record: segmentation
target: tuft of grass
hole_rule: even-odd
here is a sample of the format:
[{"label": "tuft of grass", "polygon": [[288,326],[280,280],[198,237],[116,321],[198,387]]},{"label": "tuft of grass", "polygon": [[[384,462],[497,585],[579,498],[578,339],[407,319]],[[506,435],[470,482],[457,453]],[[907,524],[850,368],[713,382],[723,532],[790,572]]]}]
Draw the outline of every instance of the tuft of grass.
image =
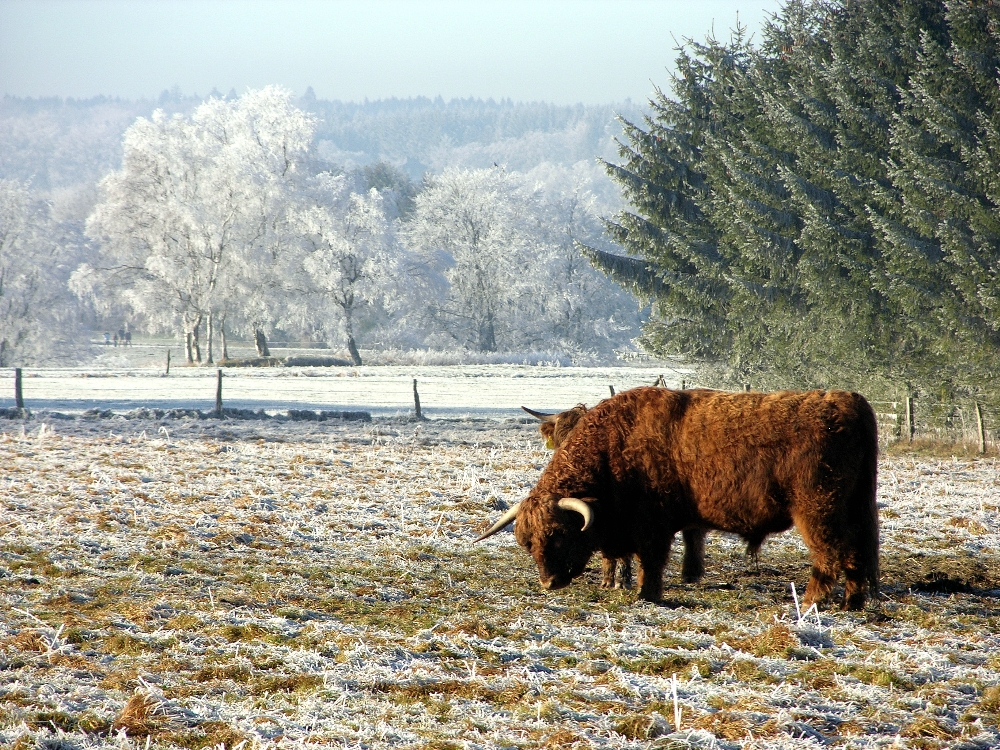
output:
[{"label": "tuft of grass", "polygon": [[304,673],[291,675],[269,675],[252,681],[250,690],[251,694],[260,695],[270,693],[302,693],[311,691],[323,686],[323,680],[322,676]]},{"label": "tuft of grass", "polygon": [[710,732],[718,738],[726,740],[738,740],[749,739],[751,735],[759,736],[757,732],[746,718],[735,712],[725,710],[721,710],[716,712],[703,715],[696,718],[692,723],[695,728],[702,729]]},{"label": "tuft of grass", "polygon": [[168,620],[165,624],[166,629],[179,630],[197,630],[201,625],[201,620],[197,617],[193,615],[185,613],[176,616]]},{"label": "tuft of grass", "polygon": [[77,725],[80,730],[88,734],[105,734],[111,729],[113,722],[109,719],[98,715],[92,711],[86,711],[77,717]]},{"label": "tuft of grass", "polygon": [[18,634],[8,641],[10,645],[23,652],[39,652],[44,653],[50,650],[50,643],[40,631],[32,629],[27,629],[19,632]]},{"label": "tuft of grass", "polygon": [[240,625],[226,625],[220,629],[220,633],[229,643],[246,642],[268,639],[274,635],[258,625],[250,624],[242,624]]},{"label": "tuft of grass", "polygon": [[633,713],[622,717],[614,723],[614,728],[617,733],[631,740],[642,740],[651,739],[661,734],[659,725],[652,716],[647,714]]},{"label": "tuft of grass", "polygon": [[615,660],[616,665],[622,669],[636,674],[662,676],[667,676],[685,670],[692,663],[690,658],[679,654],[670,654],[665,656],[654,658],[625,659]]},{"label": "tuft of grass", "polygon": [[487,702],[497,706],[508,706],[519,702],[529,690],[529,685],[516,684],[501,689],[490,687],[482,683],[458,680],[441,680],[415,684],[380,683],[375,685],[372,690],[391,695],[394,701],[405,703],[421,702],[425,703],[437,696]]},{"label": "tuft of grass", "polygon": [[135,656],[150,651],[155,651],[156,649],[146,642],[126,634],[119,633],[105,638],[102,644],[102,649],[107,653],[121,655],[128,655]]},{"label": "tuft of grass", "polygon": [[216,664],[201,668],[193,675],[193,679],[199,682],[207,682],[219,680],[230,680],[237,683],[246,683],[250,678],[251,672],[246,666],[238,664]]},{"label": "tuft of grass", "polygon": [[946,740],[956,736],[957,732],[945,726],[938,720],[932,716],[924,714],[920,716],[912,722],[906,725],[901,732],[902,736],[913,738],[929,738]]},{"label": "tuft of grass", "polygon": [[157,699],[145,691],[139,689],[130,698],[112,725],[113,730],[125,730],[127,735],[135,737],[150,736],[161,728],[162,724],[155,712],[161,706]]},{"label": "tuft of grass", "polygon": [[788,657],[793,649],[800,645],[799,639],[786,624],[780,623],[772,626],[758,635],[748,638],[724,637],[719,640],[736,649],[750,653],[759,658],[768,657]]},{"label": "tuft of grass", "polygon": [[996,719],[1000,719],[1000,685],[994,685],[984,689],[977,703],[979,710],[985,713],[993,715]]},{"label": "tuft of grass", "polygon": [[251,739],[245,734],[225,723],[220,721],[207,721],[195,728],[175,733],[162,733],[157,737],[161,742],[189,750],[232,750],[243,743],[244,747]]},{"label": "tuft of grass", "polygon": [[36,713],[25,722],[31,729],[36,730],[40,729],[59,730],[66,732],[73,732],[78,728],[79,722],[77,718],[72,715],[65,712],[52,710],[54,711],[40,711]]}]

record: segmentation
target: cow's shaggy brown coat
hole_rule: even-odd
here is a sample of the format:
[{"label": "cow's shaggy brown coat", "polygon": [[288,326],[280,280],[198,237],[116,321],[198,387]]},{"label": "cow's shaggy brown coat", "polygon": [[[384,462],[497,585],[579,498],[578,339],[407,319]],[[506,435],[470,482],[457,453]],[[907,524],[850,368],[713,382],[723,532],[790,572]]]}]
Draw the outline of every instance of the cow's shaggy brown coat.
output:
[{"label": "cow's shaggy brown coat", "polygon": [[[585,412],[560,446],[532,492],[517,508],[516,540],[535,558],[544,588],[561,588],[582,572],[594,550],[616,559],[635,552],[639,560],[640,597],[653,601],[661,599],[663,574],[674,533],[686,529],[714,529],[739,534],[754,548],[768,535],[796,526],[812,555],[812,571],[804,599],[807,606],[825,599],[842,571],[845,577],[844,608],[862,608],[868,595],[877,593],[879,532],[876,502],[877,436],[874,412],[861,395],[845,392],[730,393],[707,390],[673,391],[661,388],[638,388],[620,394]],[[592,512],[593,522],[582,531],[580,513],[558,505],[564,497],[583,499]]]},{"label": "cow's shaggy brown coat", "polygon": [[[521,407],[528,413],[540,420],[539,429],[547,448],[556,449],[561,446],[581,418],[589,409],[582,403],[570,409],[554,414],[544,414]],[[702,528],[683,529],[684,551],[681,576],[684,583],[697,583],[704,574],[704,542],[706,533]],[[602,554],[602,588],[623,588],[630,589],[632,585],[632,554],[621,558],[609,557]]]}]

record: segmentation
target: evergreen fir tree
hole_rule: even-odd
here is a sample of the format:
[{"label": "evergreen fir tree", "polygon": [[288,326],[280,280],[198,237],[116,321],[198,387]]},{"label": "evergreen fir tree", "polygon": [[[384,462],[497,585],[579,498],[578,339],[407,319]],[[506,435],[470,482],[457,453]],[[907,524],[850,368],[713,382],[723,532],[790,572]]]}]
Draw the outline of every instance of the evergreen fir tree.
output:
[{"label": "evergreen fir tree", "polygon": [[996,146],[1000,145],[996,102],[996,12],[968,0],[919,0],[828,3],[811,0],[791,0],[767,26],[759,49],[751,46],[740,28],[726,42],[687,43],[680,52],[671,98],[658,91],[644,128],[627,122],[621,165],[607,165],[632,207],[607,225],[630,258],[591,253],[594,263],[657,300],[644,340],[650,350],[725,361],[731,383],[751,378],[763,386],[798,385],[872,387],[957,376],[955,344],[977,342],[981,366],[996,354],[1000,289],[997,284]]}]

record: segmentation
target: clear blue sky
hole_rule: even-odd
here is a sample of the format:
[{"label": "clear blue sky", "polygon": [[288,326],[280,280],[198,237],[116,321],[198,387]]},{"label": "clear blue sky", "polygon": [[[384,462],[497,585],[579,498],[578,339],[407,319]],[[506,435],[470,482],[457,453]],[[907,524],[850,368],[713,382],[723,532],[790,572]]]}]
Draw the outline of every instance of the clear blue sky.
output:
[{"label": "clear blue sky", "polygon": [[184,94],[237,91],[278,83],[300,94],[311,85],[319,98],[349,100],[420,96],[508,98],[522,101],[543,100],[561,104],[645,101],[654,83],[666,87],[676,39],[691,37],[701,40],[714,27],[717,37],[725,37],[737,18],[755,32],[769,13],[779,10],[779,0],[270,0],[0,0],[0,95],[33,96],[155,98],[162,90],[179,86]]}]

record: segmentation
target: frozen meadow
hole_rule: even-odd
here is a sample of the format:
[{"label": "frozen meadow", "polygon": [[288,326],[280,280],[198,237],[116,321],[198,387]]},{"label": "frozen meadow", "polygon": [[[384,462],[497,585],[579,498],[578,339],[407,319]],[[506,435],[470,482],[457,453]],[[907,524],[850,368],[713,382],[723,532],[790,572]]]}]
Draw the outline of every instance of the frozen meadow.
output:
[{"label": "frozen meadow", "polygon": [[[167,378],[143,372],[28,371],[23,388],[32,419],[0,419],[0,746],[16,748],[233,748],[833,747],[996,747],[1000,742],[1000,483],[996,462],[889,454],[880,463],[883,601],[859,614],[828,608],[799,617],[791,591],[809,576],[805,549],[794,531],[767,540],[756,563],[745,558],[740,540],[710,534],[703,582],[681,585],[675,551],[662,604],[638,603],[634,591],[600,589],[597,563],[567,590],[541,592],[533,563],[506,532],[473,547],[471,540],[504,508],[522,498],[548,460],[533,423],[516,409],[521,403],[545,410],[596,402],[610,391],[681,376],[662,369],[463,366],[224,372],[225,406],[268,411],[268,419],[156,418],[138,407],[212,409],[215,370],[179,369]],[[371,410],[372,422],[295,421],[281,415],[286,409]],[[411,420],[413,377],[428,421]],[[13,393],[12,376],[0,382],[5,398]]]}]

